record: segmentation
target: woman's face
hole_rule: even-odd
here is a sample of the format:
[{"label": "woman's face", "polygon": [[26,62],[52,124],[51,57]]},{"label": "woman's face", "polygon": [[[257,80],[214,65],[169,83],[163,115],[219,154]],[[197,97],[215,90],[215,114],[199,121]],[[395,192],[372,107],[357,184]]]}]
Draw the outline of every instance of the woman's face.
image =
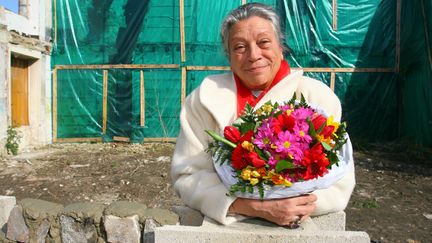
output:
[{"label": "woman's face", "polygon": [[232,71],[240,77],[244,85],[251,90],[262,90],[268,87],[271,83],[280,67],[281,62],[283,58],[282,49],[271,24],[271,22],[263,18],[254,16],[239,22],[232,27],[230,31],[229,44],[229,57]]}]

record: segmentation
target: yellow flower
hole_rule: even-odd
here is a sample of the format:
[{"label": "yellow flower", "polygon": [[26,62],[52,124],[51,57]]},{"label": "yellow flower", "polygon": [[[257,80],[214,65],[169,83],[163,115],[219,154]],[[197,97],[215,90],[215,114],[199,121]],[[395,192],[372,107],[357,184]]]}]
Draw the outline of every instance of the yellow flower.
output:
[{"label": "yellow flower", "polygon": [[247,141],[245,141],[242,143],[242,147],[247,150],[249,151],[253,151],[254,147],[255,146],[251,143]]},{"label": "yellow flower", "polygon": [[267,104],[262,107],[263,109],[266,113],[270,113],[271,112],[273,107],[270,105]]},{"label": "yellow flower", "polygon": [[268,181],[271,181],[273,184],[278,185],[283,185],[287,187],[293,186],[292,185],[292,183],[286,179],[281,175],[273,171],[269,171],[267,175],[262,178]]},{"label": "yellow flower", "polygon": [[251,172],[251,176],[257,178],[259,178],[261,176],[259,172],[255,170],[254,170]]},{"label": "yellow flower", "polygon": [[332,115],[328,117],[326,124],[328,126],[334,126],[334,132],[336,132],[339,126],[339,123],[335,121],[334,122],[334,118]]},{"label": "yellow flower", "polygon": [[254,112],[259,116],[263,114],[263,113],[262,109],[259,109]]},{"label": "yellow flower", "polygon": [[259,179],[255,178],[250,178],[250,181],[251,185],[255,185],[259,183]]},{"label": "yellow flower", "polygon": [[251,172],[252,172],[249,166],[245,168],[244,168],[241,173],[241,178],[244,180],[249,180],[251,177]]},{"label": "yellow flower", "polygon": [[283,182],[284,186],[288,187],[292,186],[292,183],[286,179],[284,179],[284,184]]},{"label": "yellow flower", "polygon": [[326,138],[325,139],[323,135],[317,135],[316,138],[319,142],[324,142],[328,144],[333,147],[334,145],[334,143],[332,139],[331,138],[331,137]]}]

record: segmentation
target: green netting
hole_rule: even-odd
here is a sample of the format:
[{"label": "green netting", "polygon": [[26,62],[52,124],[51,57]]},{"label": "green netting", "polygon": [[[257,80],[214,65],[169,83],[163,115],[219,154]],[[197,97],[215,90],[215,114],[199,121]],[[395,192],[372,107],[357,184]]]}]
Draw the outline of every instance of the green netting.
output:
[{"label": "green netting", "polygon": [[[111,141],[114,136],[128,137],[135,142],[140,142],[150,137],[177,137],[179,126],[178,118],[181,105],[182,75],[181,68],[187,66],[229,66],[223,51],[219,34],[220,24],[227,13],[241,4],[242,0],[184,0],[184,25],[186,61],[182,62],[181,57],[179,0],[55,0],[55,43],[52,58],[52,66],[61,65],[118,64],[177,64],[179,68],[126,69],[108,68],[107,124],[106,133],[102,131],[102,106],[103,70],[57,70],[57,133],[59,138],[103,137],[105,141]],[[342,101],[344,108],[344,119],[348,121],[350,134],[354,137],[374,141],[405,139],[416,144],[432,146],[432,53],[432,2],[427,0],[408,1],[380,0],[337,1],[337,9],[332,9],[332,0],[264,0],[259,2],[273,6],[281,17],[287,48],[286,57],[292,67],[317,68],[372,68],[372,72],[335,72],[335,92]],[[221,71],[187,70],[185,87],[187,95],[199,85],[204,77]],[[140,70],[144,71],[145,125],[141,127]],[[330,85],[331,73],[322,70],[305,74]],[[397,20],[397,2],[401,3],[400,25]],[[333,10],[337,16],[337,28],[333,30]],[[399,24],[400,41],[399,48],[397,35]]]}]

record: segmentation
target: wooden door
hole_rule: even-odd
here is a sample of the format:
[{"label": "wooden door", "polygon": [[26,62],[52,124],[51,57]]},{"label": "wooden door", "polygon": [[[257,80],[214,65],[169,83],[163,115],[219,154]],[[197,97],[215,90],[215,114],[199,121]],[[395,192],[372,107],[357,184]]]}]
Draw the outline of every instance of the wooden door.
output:
[{"label": "wooden door", "polygon": [[28,102],[28,62],[29,61],[12,57],[11,62],[11,89],[12,97],[11,101],[12,113],[12,126],[18,126],[29,125]]}]

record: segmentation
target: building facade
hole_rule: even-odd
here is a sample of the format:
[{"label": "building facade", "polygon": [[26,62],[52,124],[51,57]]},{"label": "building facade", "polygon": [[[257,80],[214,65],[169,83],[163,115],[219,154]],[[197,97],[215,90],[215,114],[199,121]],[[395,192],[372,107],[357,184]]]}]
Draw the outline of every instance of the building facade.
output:
[{"label": "building facade", "polygon": [[7,129],[12,126],[21,137],[19,145],[20,150],[51,143],[52,138],[51,125],[51,91],[51,71],[50,64],[52,21],[51,1],[37,0],[19,0],[19,12],[15,13],[0,6],[0,154],[6,152],[5,146],[8,136]]}]

